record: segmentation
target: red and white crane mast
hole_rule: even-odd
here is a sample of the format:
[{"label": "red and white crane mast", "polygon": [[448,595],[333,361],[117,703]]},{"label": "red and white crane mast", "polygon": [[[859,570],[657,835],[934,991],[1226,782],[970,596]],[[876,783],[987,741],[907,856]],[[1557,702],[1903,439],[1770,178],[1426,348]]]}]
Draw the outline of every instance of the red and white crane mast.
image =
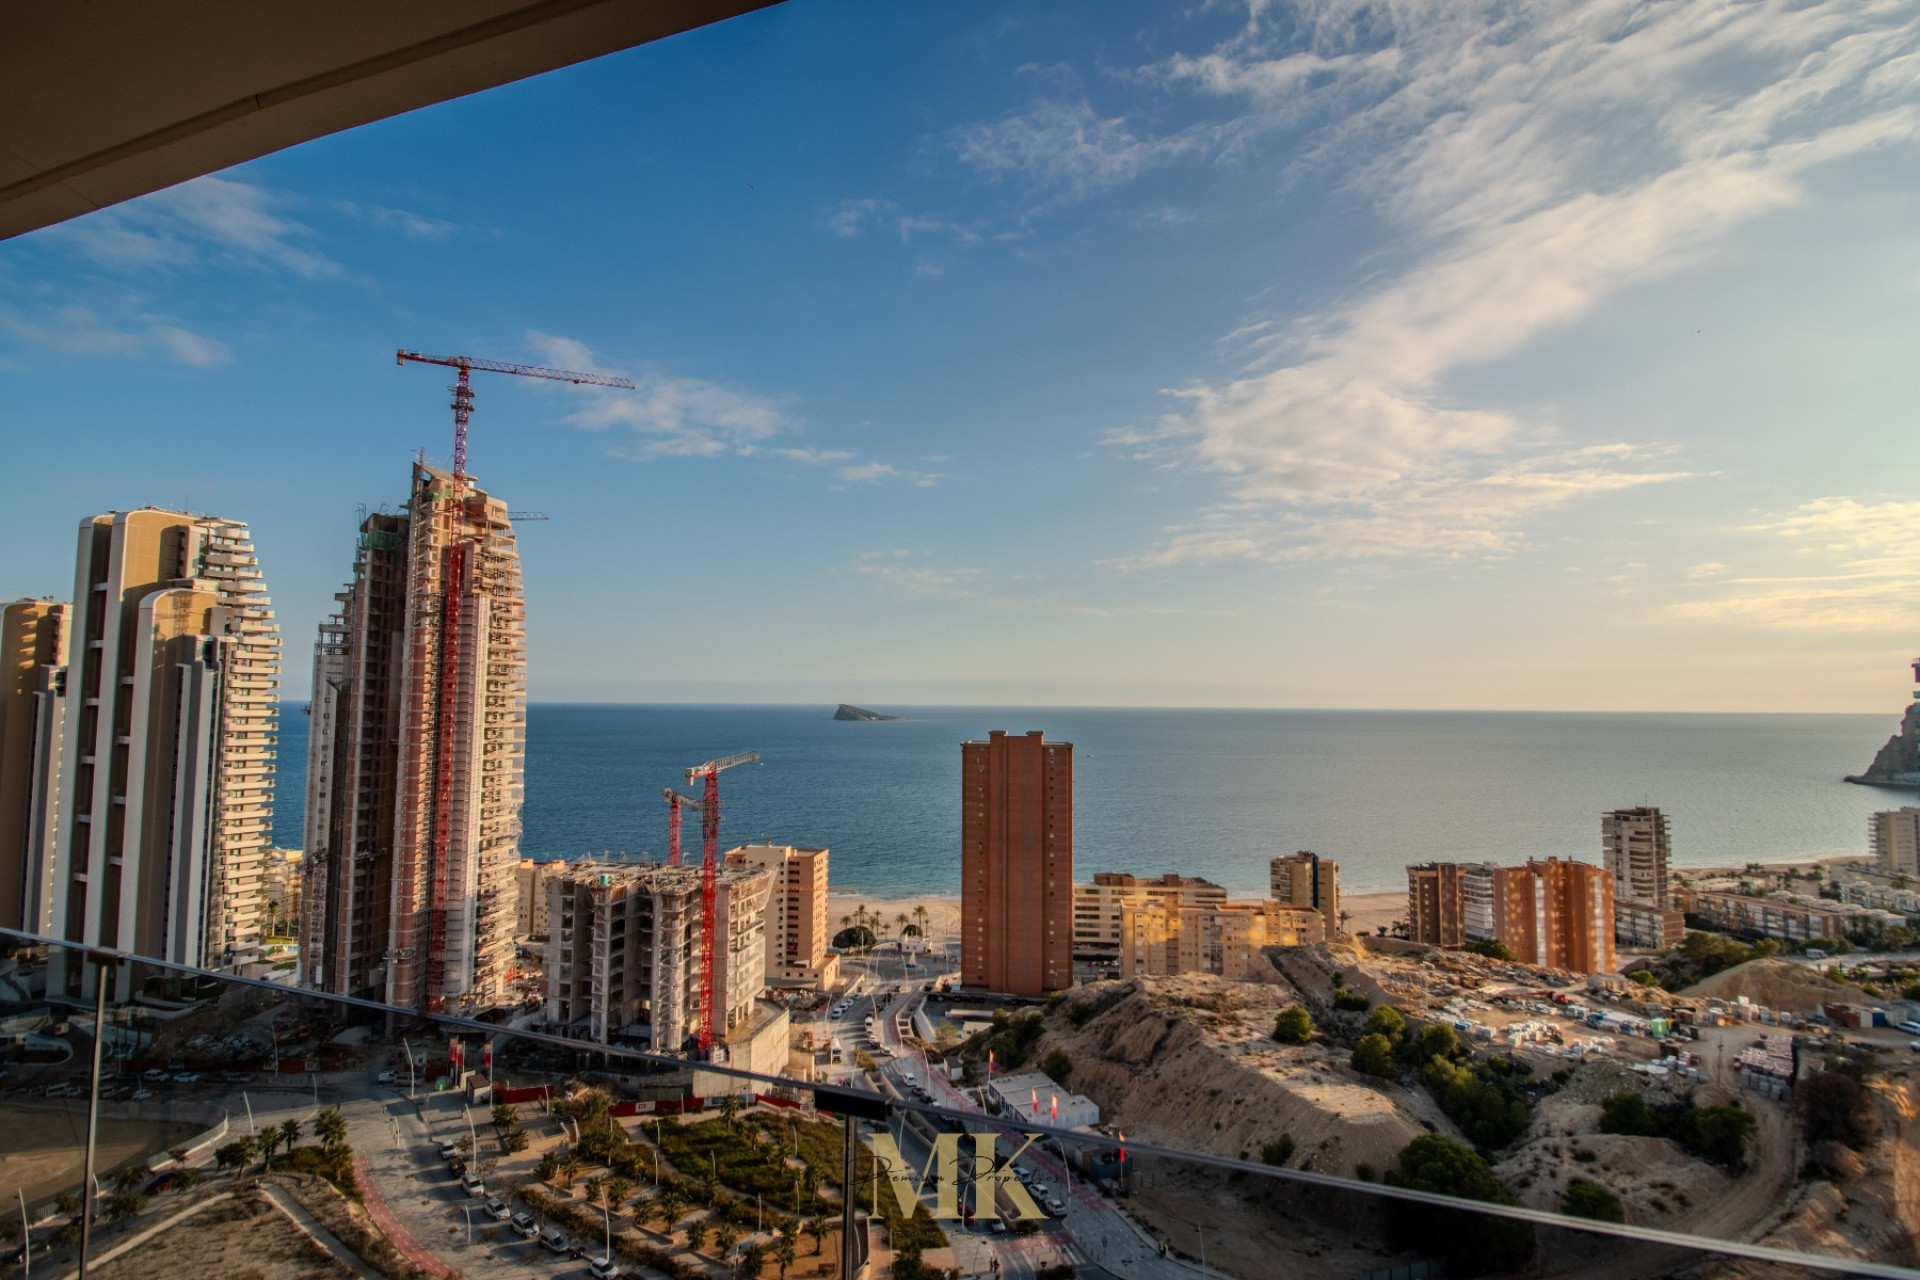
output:
[{"label": "red and white crane mast", "polygon": [[[727,768],[760,761],[757,751],[748,751],[705,762],[686,771],[686,781],[689,785],[704,778],[704,792],[701,804],[703,859],[702,884],[702,972],[699,1007],[698,1046],[702,1058],[710,1055],[714,1037],[717,865],[717,850],[720,813],[718,774]],[[676,819],[679,806],[675,803],[673,809]]]}]

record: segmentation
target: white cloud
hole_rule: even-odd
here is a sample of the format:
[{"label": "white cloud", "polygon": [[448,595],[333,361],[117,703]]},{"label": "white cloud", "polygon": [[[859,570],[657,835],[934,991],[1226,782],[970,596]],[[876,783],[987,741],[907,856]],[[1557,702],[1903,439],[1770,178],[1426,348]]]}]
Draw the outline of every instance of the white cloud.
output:
[{"label": "white cloud", "polygon": [[1204,146],[1202,135],[1191,133],[1146,140],[1135,135],[1123,117],[1103,117],[1084,99],[1046,98],[995,122],[972,124],[952,131],[947,141],[958,159],[991,177],[1024,176],[1044,188],[1057,188],[1079,195],[1133,179],[1152,165]]},{"label": "white cloud", "polygon": [[310,246],[313,230],[283,212],[297,200],[250,182],[209,175],[53,229],[49,237],[104,265],[121,267],[190,266],[210,258],[244,264],[277,266],[309,280],[341,274],[340,265]]},{"label": "white cloud", "polygon": [[[1912,631],[1920,622],[1920,501],[1864,503],[1848,498],[1828,498],[1801,505],[1794,513],[1746,530],[1782,540],[1792,553],[1792,572],[1775,575],[1720,578],[1713,597],[1683,602],[1672,609],[1677,616],[1697,621],[1732,622],[1779,629],[1843,631]],[[1722,571],[1726,566],[1712,565],[1700,568]]]},{"label": "white cloud", "polygon": [[1190,611],[1178,607],[1104,606],[1065,601],[1049,596],[1015,595],[992,590],[986,571],[971,567],[944,567],[925,563],[905,549],[866,551],[849,563],[848,570],[906,595],[950,601],[997,612],[1039,612],[1100,619],[1128,616],[1181,616]]},{"label": "white cloud", "polygon": [[26,312],[0,307],[0,332],[23,346],[72,356],[158,357],[194,367],[209,368],[231,363],[234,355],[228,345],[132,307],[119,319],[107,319],[88,307],[71,305],[34,312]]},{"label": "white cloud", "polygon": [[874,198],[844,199],[825,219],[826,228],[841,238],[856,239],[873,232],[896,235],[902,244],[909,244],[916,238],[937,237],[961,244],[977,244],[984,238],[978,229],[949,218],[908,212],[894,201]]},{"label": "white cloud", "polygon": [[1515,355],[1539,335],[1582,318],[1622,291],[1694,267],[1742,223],[1804,200],[1806,178],[1822,163],[1920,139],[1920,112],[1914,106],[1916,26],[1894,9],[1705,1],[1647,9],[1591,0],[1566,6],[1336,4],[1303,12],[1257,1],[1241,33],[1202,58],[1175,58],[1155,69],[1166,84],[1241,105],[1244,114],[1216,134],[1222,146],[1247,148],[1267,131],[1306,129],[1303,167],[1340,168],[1350,193],[1378,205],[1403,227],[1410,264],[1336,307],[1267,328],[1243,326],[1260,363],[1237,377],[1177,389],[1181,408],[1149,429],[1114,434],[1112,442],[1143,458],[1218,472],[1232,501],[1279,513],[1178,531],[1157,550],[1120,562],[1130,567],[1232,558],[1506,553],[1530,517],[1588,496],[1679,478],[1677,470],[1648,470],[1649,450],[1616,442],[1571,450],[1551,426],[1457,400],[1446,392],[1451,374]]}]

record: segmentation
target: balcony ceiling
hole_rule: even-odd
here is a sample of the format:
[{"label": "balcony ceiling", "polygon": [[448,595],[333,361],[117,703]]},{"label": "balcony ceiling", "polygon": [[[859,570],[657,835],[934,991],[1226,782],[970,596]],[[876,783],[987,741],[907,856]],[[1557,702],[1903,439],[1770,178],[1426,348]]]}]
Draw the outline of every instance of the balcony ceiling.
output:
[{"label": "balcony ceiling", "polygon": [[0,48],[0,238],[12,237],[321,136],[621,50],[770,5],[778,0],[370,0],[169,0],[33,0],[7,5]]}]

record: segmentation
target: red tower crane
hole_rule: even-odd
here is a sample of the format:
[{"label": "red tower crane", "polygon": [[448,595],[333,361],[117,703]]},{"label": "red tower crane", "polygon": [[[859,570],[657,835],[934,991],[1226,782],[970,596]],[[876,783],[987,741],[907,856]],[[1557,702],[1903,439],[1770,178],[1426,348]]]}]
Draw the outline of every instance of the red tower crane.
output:
[{"label": "red tower crane", "polygon": [[453,770],[452,727],[457,688],[460,601],[465,569],[465,543],[459,536],[459,513],[465,497],[467,434],[474,403],[469,374],[479,370],[591,385],[635,389],[631,380],[613,376],[550,369],[460,356],[435,356],[399,349],[396,354],[396,364],[416,363],[449,367],[457,370],[457,383],[452,387],[455,430],[451,489],[443,512],[448,522],[444,599],[440,627],[440,675],[437,714],[437,757],[431,900],[429,904],[430,938],[428,949],[426,1006],[429,1012],[440,1010],[444,980]]},{"label": "red tower crane", "polygon": [[704,802],[665,787],[662,794],[669,807],[669,828],[668,861],[669,865],[677,866],[681,864],[681,834],[682,826],[681,809],[690,808],[698,812],[704,811]]},{"label": "red tower crane", "polygon": [[[720,813],[718,775],[723,769],[760,761],[756,750],[708,761],[685,771],[688,785],[704,778],[704,792],[701,804],[703,859],[702,890],[702,952],[703,966],[699,1005],[698,1046],[703,1058],[711,1053],[714,1036],[714,997],[717,876],[717,850]],[[679,805],[673,807],[676,819]]]}]

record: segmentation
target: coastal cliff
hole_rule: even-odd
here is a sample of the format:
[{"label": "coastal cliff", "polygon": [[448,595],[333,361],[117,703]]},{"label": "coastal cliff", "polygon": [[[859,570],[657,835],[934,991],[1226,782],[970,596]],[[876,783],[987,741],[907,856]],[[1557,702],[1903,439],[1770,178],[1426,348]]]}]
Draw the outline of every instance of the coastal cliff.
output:
[{"label": "coastal cliff", "polygon": [[832,718],[838,721],[875,722],[899,720],[897,716],[882,714],[848,704],[840,704]]},{"label": "coastal cliff", "polygon": [[1847,775],[1845,781],[1867,785],[1902,787],[1920,787],[1920,701],[1907,707],[1899,729],[1876,754],[1867,771],[1859,775]]}]

